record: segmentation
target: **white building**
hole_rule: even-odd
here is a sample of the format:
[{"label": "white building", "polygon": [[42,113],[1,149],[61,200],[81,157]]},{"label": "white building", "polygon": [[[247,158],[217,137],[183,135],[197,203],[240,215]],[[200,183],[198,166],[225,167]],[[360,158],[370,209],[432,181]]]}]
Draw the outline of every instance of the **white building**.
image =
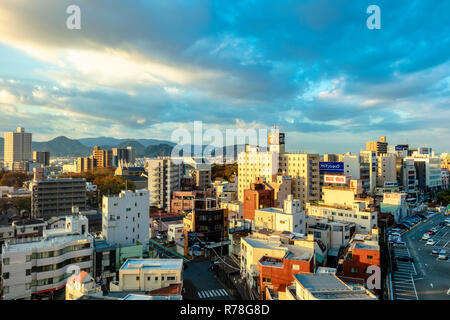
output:
[{"label": "white building", "polygon": [[[418,181],[418,185],[419,189],[424,190],[431,189],[436,190],[442,186],[441,169],[441,159],[433,154],[416,152],[410,157],[405,159],[413,159],[416,171],[416,177]],[[425,148],[421,148],[422,151]]]},{"label": "white building", "polygon": [[149,217],[149,190],[138,190],[134,191],[124,190],[117,196],[103,196],[102,218],[103,222],[102,227],[102,233],[108,243],[115,245],[126,246],[135,245],[139,243],[143,244],[144,246],[148,245],[150,220]]},{"label": "white building", "polygon": [[66,216],[65,228],[61,229],[44,230],[43,237],[36,238],[32,241],[15,240],[5,243],[2,247],[2,268],[3,290],[2,300],[18,299],[29,299],[32,295],[57,290],[64,288],[66,282],[72,271],[82,269],[89,273],[92,272],[93,238],[88,233],[88,221],[85,216],[78,215]]},{"label": "white building", "polygon": [[351,176],[351,179],[356,180],[360,179],[361,172],[360,167],[360,155],[358,154],[347,154],[343,155],[342,160],[344,164],[344,170],[343,174],[346,175]]},{"label": "white building", "polygon": [[169,157],[160,157],[160,158],[148,160],[147,164],[148,176],[148,189],[150,192],[150,205],[168,210],[170,207],[172,192],[181,188],[181,179],[183,176],[183,169],[184,165],[173,162]]},{"label": "white building", "polygon": [[13,170],[15,166],[15,163],[20,163],[25,162],[32,161],[32,133],[26,133],[24,128],[18,127],[16,132],[4,132],[4,159],[5,167],[7,167],[11,170]]},{"label": "white building", "polygon": [[183,225],[182,223],[180,224],[170,224],[168,227],[167,235],[167,239],[169,242],[172,241],[176,242],[181,241],[183,232]]},{"label": "white building", "polygon": [[301,208],[301,200],[294,200],[292,195],[289,195],[287,199],[285,200],[283,209],[275,208],[264,208],[255,210],[255,229],[269,229],[275,231],[286,231],[305,235],[306,231],[305,212]]}]

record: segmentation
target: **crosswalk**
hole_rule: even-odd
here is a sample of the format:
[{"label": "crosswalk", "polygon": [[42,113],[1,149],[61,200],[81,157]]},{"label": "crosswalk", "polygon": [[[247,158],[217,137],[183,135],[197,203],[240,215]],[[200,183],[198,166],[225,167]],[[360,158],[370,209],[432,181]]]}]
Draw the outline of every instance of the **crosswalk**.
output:
[{"label": "crosswalk", "polygon": [[229,296],[228,292],[224,289],[213,289],[211,290],[203,290],[198,292],[198,295],[200,299],[206,299],[210,298],[219,297]]}]

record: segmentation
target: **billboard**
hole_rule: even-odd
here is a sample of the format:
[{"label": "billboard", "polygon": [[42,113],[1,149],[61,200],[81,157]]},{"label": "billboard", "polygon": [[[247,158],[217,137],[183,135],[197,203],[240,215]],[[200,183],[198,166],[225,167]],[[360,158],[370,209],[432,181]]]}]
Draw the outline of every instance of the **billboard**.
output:
[{"label": "billboard", "polygon": [[348,184],[350,180],[350,176],[340,175],[325,175],[324,178],[324,183],[343,184]]},{"label": "billboard", "polygon": [[407,145],[396,145],[395,147],[395,151],[399,151],[408,150],[409,146]]},{"label": "billboard", "polygon": [[285,144],[285,134],[283,133],[269,133],[268,136],[268,141],[269,145],[280,145]]},{"label": "billboard", "polygon": [[319,162],[319,168],[320,172],[336,172],[343,173],[344,171],[344,163],[342,162]]}]

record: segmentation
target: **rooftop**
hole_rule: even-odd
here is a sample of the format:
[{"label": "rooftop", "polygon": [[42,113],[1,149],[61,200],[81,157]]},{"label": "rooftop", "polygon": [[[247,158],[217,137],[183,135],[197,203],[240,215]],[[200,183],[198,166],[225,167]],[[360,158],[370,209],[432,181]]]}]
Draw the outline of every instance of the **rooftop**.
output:
[{"label": "rooftop", "polygon": [[43,238],[37,238],[34,240],[29,242],[10,244],[3,244],[3,255],[10,252],[31,251],[35,249],[41,249],[45,247],[55,246],[58,245],[70,242],[86,240],[93,237],[89,235],[72,234],[59,232],[57,235],[55,232],[55,236],[50,236]]},{"label": "rooftop", "polygon": [[183,259],[127,259],[120,269],[121,270],[147,269],[165,269],[169,270],[176,269],[181,269],[183,265]]}]

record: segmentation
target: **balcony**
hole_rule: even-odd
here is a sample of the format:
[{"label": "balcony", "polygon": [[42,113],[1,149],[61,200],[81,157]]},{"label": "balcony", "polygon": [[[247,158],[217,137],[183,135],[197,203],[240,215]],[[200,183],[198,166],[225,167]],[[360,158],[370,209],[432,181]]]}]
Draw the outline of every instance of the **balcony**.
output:
[{"label": "balcony", "polygon": [[262,266],[271,267],[283,268],[284,265],[282,260],[265,256],[259,260],[259,262]]}]

